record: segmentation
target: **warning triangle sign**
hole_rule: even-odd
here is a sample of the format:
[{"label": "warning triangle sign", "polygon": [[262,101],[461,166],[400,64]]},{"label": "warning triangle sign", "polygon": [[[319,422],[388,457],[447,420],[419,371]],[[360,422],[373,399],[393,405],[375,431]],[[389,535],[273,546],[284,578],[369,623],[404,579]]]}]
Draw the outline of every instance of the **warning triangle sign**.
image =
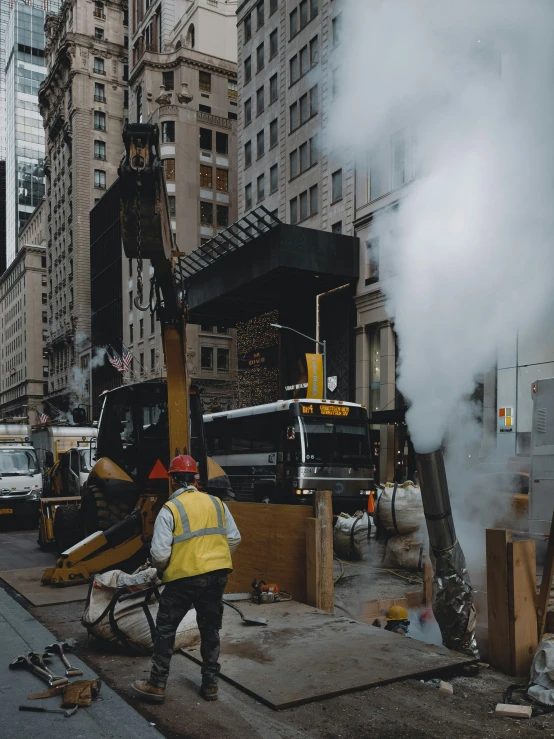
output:
[{"label": "warning triangle sign", "polygon": [[149,479],[168,479],[168,474],[162,462],[158,459],[154,465],[149,475]]}]

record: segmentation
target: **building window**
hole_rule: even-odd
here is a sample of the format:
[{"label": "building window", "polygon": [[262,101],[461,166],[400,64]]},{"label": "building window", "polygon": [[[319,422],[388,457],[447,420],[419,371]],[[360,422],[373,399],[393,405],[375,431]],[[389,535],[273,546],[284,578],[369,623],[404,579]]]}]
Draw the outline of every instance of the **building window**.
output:
[{"label": "building window", "polygon": [[298,55],[294,55],[290,60],[289,64],[290,82],[291,85],[295,83],[299,78],[299,72]]},{"label": "building window", "polygon": [[102,28],[95,27],[94,31],[95,33],[94,35],[95,39],[100,41],[104,40],[104,29]]},{"label": "building window", "polygon": [[94,170],[94,187],[100,189],[106,189],[106,172],[101,170]]},{"label": "building window", "polygon": [[216,190],[222,192],[228,192],[228,170],[224,169],[216,168]]},{"label": "building window", "polygon": [[216,211],[217,225],[219,227],[227,227],[229,224],[229,207],[224,205],[217,205]]},{"label": "building window", "polygon": [[290,179],[295,178],[298,174],[298,152],[299,151],[295,150],[290,153],[289,157],[290,169]]},{"label": "building window", "polygon": [[277,10],[278,4],[278,0],[270,0],[269,5],[269,14],[271,15]]},{"label": "building window", "polygon": [[332,174],[332,203],[342,199],[342,168]]},{"label": "building window", "polygon": [[144,373],[145,366],[144,361],[144,354],[142,351],[139,356],[140,368],[140,372],[143,373]]},{"label": "building window", "polygon": [[313,19],[318,13],[318,8],[319,0],[310,0],[310,17]]},{"label": "building window", "polygon": [[42,329],[42,337],[43,341],[47,341],[48,339],[48,330],[46,329]]},{"label": "building window", "polygon": [[299,148],[300,172],[303,172],[308,169],[308,144],[304,142]]},{"label": "building window", "polygon": [[297,199],[296,197],[290,200],[290,224],[295,225],[298,221],[298,216]]},{"label": "building window", "polygon": [[199,141],[200,149],[208,151],[212,151],[212,141],[213,133],[211,129],[200,128],[199,133]]},{"label": "building window", "polygon": [[269,91],[270,89],[270,105],[277,101],[278,97],[278,80],[277,73],[270,78]]},{"label": "building window", "polygon": [[123,75],[122,77],[123,81],[128,81],[128,72],[129,68],[127,64],[124,64],[123,67]]},{"label": "building window", "polygon": [[308,0],[302,0],[299,5],[300,23],[300,29],[304,28],[307,24],[309,19],[309,13]]},{"label": "building window", "polygon": [[310,188],[309,192],[310,202],[310,215],[314,215],[318,210],[318,188],[317,184]]},{"label": "building window", "polygon": [[171,158],[171,159],[163,159],[163,165],[166,181],[175,181],[175,159]]},{"label": "building window", "polygon": [[309,154],[310,166],[314,166],[318,160],[318,138],[317,134],[310,138],[309,143]]},{"label": "building window", "polygon": [[277,55],[278,51],[278,30],[276,29],[269,35],[269,58],[272,59]]},{"label": "building window", "polygon": [[265,196],[265,177],[262,173],[257,179],[257,201],[258,203],[264,200]]},{"label": "building window", "polygon": [[128,294],[129,304],[129,310],[132,311],[133,307],[133,292],[131,289]]},{"label": "building window", "polygon": [[229,374],[229,349],[225,348],[217,348],[217,370],[218,374]]},{"label": "building window", "polygon": [[278,165],[276,164],[270,168],[270,193],[276,192],[278,188]]},{"label": "building window", "polygon": [[294,102],[289,108],[290,118],[290,130],[293,131],[298,127],[298,103]]},{"label": "building window", "polygon": [[143,339],[144,337],[144,319],[141,318],[139,321],[139,339]]},{"label": "building window", "polygon": [[200,164],[200,187],[210,189],[212,189],[213,185],[212,174],[212,167],[205,165]]},{"label": "building window", "polygon": [[318,36],[315,36],[310,42],[310,66],[313,67],[317,65],[319,60],[319,43]]},{"label": "building window", "polygon": [[308,94],[304,94],[304,95],[300,97],[299,101],[300,115],[300,126],[308,120],[309,116]]},{"label": "building window", "polygon": [[105,75],[104,63],[104,59],[100,57],[94,57],[94,62],[93,69],[94,73],[98,74]]},{"label": "building window", "polygon": [[250,166],[252,161],[252,145],[251,141],[249,141],[245,144],[244,149],[244,154],[245,168]]},{"label": "building window", "polygon": [[200,220],[202,225],[207,225],[211,226],[213,223],[213,204],[205,202],[200,202]]},{"label": "building window", "polygon": [[162,143],[175,143],[175,121],[165,121],[161,123],[162,135]]},{"label": "building window", "polygon": [[94,5],[94,17],[98,18],[105,19],[104,7],[104,3],[99,0],[95,0]]},{"label": "building window", "polygon": [[332,19],[332,42],[334,49],[340,44],[342,28],[342,13]]},{"label": "building window", "polygon": [[43,365],[43,377],[48,377],[49,375],[49,369],[48,365]]},{"label": "building window", "polygon": [[94,111],[94,128],[97,130],[106,131],[106,113],[99,111]]},{"label": "building window", "polygon": [[342,220],[338,222],[334,223],[331,228],[332,232],[333,233],[342,234]]},{"label": "building window", "polygon": [[319,102],[318,85],[313,86],[309,91],[310,105],[310,116],[313,116],[317,114],[319,110]]},{"label": "building window", "polygon": [[42,304],[47,304],[47,295],[46,293],[42,293]]},{"label": "building window", "polygon": [[[129,327],[129,340],[130,344],[133,344],[134,338],[134,328],[133,324],[130,324]],[[130,304],[130,309],[132,309],[132,301]],[[132,297],[132,292],[131,295]]]},{"label": "building window", "polygon": [[278,143],[278,119],[274,119],[270,124],[270,148],[275,147]]},{"label": "building window", "polygon": [[142,122],[142,87],[139,85],[136,90],[136,95],[137,115],[137,122]]},{"label": "building window", "polygon": [[301,49],[299,54],[300,64],[300,75],[303,76],[309,71],[310,67],[309,59],[308,46],[306,45]]},{"label": "building window", "polygon": [[170,195],[169,197],[168,195],[169,213],[170,217],[175,218],[176,216],[176,198],[174,195]]},{"label": "building window", "polygon": [[163,84],[165,88],[166,92],[174,90],[174,71],[167,71],[162,73]]},{"label": "building window", "polygon": [[94,140],[94,158],[100,160],[106,160],[106,145],[104,141]]},{"label": "building window", "polygon": [[124,102],[123,104],[125,109],[128,109],[129,107],[129,93],[128,89],[125,89],[124,92]]},{"label": "building window", "polygon": [[155,371],[155,349],[151,347],[150,352],[150,367],[151,371]]},{"label": "building window", "polygon": [[299,31],[298,9],[294,9],[289,15],[290,35],[291,40],[295,35],[296,36]]},{"label": "building window", "polygon": [[264,16],[264,0],[261,0],[256,7],[257,23],[257,28],[258,30],[263,26],[265,21]]},{"label": "building window", "polygon": [[200,112],[211,114],[211,106],[204,105],[200,103],[198,107]]},{"label": "building window", "polygon": [[244,61],[244,68],[245,84],[247,83],[251,80],[252,76],[252,69],[251,56],[248,56]]},{"label": "building window", "polygon": [[228,155],[228,134],[220,132],[216,132],[216,153],[224,155]]},{"label": "building window", "polygon": [[264,111],[265,106],[264,95],[264,88],[262,85],[257,91],[257,96],[256,94],[257,102],[257,116],[261,115]]},{"label": "building window", "polygon": [[262,129],[257,135],[257,159],[261,158],[265,152],[265,143],[264,130]]},{"label": "building window", "polygon": [[43,311],[42,314],[42,323],[48,323],[48,320],[47,311]]},{"label": "building window", "polygon": [[245,17],[244,22],[244,37],[245,42],[251,39],[252,33],[252,23],[251,14],[249,14]]},{"label": "building window", "polygon": [[251,100],[250,98],[245,101],[244,106],[244,112],[245,126],[251,124],[252,112]]},{"label": "building window", "polygon": [[201,346],[201,369],[204,371],[213,371],[213,348],[211,347]]},{"label": "building window", "polygon": [[308,195],[307,191],[300,193],[299,198],[300,221],[307,219],[308,215]]},{"label": "building window", "polygon": [[262,42],[257,48],[256,54],[257,62],[257,72],[259,72],[263,69],[264,65],[264,43]]},{"label": "building window", "polygon": [[99,82],[94,82],[94,98],[97,103],[106,103],[106,87]]},{"label": "building window", "polygon": [[245,208],[249,210],[252,206],[252,184],[250,183],[245,186]]},{"label": "building window", "polygon": [[199,87],[200,91],[211,93],[211,74],[207,72],[199,71]]},{"label": "building window", "polygon": [[150,333],[151,335],[154,334],[155,328],[155,315],[156,314],[152,313],[150,315]]}]

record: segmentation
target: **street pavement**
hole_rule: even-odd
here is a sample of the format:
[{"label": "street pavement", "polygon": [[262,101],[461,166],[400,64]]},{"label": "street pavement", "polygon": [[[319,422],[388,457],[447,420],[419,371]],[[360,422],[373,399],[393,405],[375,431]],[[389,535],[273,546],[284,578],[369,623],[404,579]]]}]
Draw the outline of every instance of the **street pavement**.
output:
[{"label": "street pavement", "polygon": [[[48,689],[46,683],[25,670],[10,670],[8,664],[18,656],[28,651],[43,651],[45,646],[57,640],[54,636],[4,590],[0,589],[0,694],[0,736],[16,739],[31,737],[45,739],[160,739],[162,735],[153,726],[104,683],[100,692],[101,700],[94,702],[90,708],[79,708],[76,714],[66,719],[62,714],[20,712],[17,707],[23,704],[53,708],[60,708],[61,699],[57,697],[28,701],[26,695]],[[97,677],[95,673],[74,655],[70,655],[71,665],[83,669],[84,677],[76,679],[93,679]],[[52,671],[63,675],[61,661],[57,658],[52,658]]]}]

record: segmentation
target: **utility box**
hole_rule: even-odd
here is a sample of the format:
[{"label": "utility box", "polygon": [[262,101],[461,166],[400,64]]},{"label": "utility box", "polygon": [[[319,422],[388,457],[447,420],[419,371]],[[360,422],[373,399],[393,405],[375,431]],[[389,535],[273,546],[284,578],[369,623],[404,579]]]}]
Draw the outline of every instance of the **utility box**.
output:
[{"label": "utility box", "polygon": [[554,378],[538,380],[532,384],[533,411],[532,424],[530,469],[529,504],[529,534],[534,535],[543,535],[548,536],[554,508]]}]

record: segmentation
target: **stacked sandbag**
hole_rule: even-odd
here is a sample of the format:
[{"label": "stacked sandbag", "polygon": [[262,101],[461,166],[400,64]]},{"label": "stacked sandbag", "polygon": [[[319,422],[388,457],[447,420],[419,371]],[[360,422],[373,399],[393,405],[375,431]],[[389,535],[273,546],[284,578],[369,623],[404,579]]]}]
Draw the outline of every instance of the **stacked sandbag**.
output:
[{"label": "stacked sandbag", "polygon": [[[90,588],[81,622],[90,634],[101,640],[118,644],[133,653],[146,654],[152,651],[154,639],[159,598],[165,586],[157,584],[157,572],[155,568],[150,568],[130,576],[118,569],[95,576]],[[191,646],[199,642],[199,634],[197,626],[195,610],[190,610],[178,627],[175,643],[175,650]]]},{"label": "stacked sandbag", "polygon": [[418,532],[405,535],[392,537],[387,540],[385,550],[382,566],[393,569],[406,569],[421,570],[423,566],[425,549],[425,542]]},{"label": "stacked sandbag", "polygon": [[368,544],[372,527],[372,521],[367,512],[359,511],[352,516],[345,514],[341,514],[337,518],[333,532],[333,544],[335,555],[341,559],[359,561],[367,558],[368,548]]}]

